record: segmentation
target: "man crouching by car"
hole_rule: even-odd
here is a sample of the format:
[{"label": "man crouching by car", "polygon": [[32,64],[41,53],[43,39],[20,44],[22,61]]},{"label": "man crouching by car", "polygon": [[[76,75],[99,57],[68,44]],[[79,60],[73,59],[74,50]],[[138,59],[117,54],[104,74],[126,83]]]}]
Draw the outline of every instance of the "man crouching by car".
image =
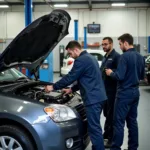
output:
[{"label": "man crouching by car", "polygon": [[107,98],[105,91],[104,85],[99,67],[99,65],[96,59],[86,51],[81,50],[81,45],[76,41],[70,41],[66,47],[66,49],[70,57],[74,58],[75,60],[73,67],[69,73],[57,82],[51,86],[46,86],[45,89],[46,92],[50,92],[54,90],[57,90],[62,89],[68,86],[74,82],[76,80],[78,84],[75,85],[71,88],[62,90],[67,94],[80,90],[81,95],[84,103],[87,117],[88,125],[88,131],[92,144],[92,150],[104,150],[104,145],[102,133],[102,129],[100,125],[100,115],[102,110],[103,104],[103,103]]}]

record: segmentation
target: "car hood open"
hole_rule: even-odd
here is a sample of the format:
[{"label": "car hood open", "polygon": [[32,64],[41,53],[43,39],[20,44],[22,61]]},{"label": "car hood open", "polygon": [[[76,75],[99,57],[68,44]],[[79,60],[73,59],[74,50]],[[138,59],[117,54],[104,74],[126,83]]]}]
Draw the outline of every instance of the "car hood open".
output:
[{"label": "car hood open", "polygon": [[70,15],[65,11],[63,10],[53,10],[50,14],[43,16],[39,18],[33,22],[17,35],[15,39],[11,42],[0,56],[0,71],[1,71],[17,66],[22,66],[28,69],[30,72],[32,74],[36,72],[45,59],[54,48],[59,42],[61,39],[65,37],[68,33],[69,24],[71,19]]}]

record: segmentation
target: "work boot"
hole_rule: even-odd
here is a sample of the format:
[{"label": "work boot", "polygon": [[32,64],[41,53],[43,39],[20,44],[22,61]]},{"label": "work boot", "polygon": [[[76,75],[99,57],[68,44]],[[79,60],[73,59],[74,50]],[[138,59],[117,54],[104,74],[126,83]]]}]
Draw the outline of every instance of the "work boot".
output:
[{"label": "work boot", "polygon": [[108,135],[104,133],[103,135],[103,139],[108,139]]},{"label": "work boot", "polygon": [[107,148],[111,148],[111,144],[112,144],[109,140],[106,142],[104,142],[104,147]]},{"label": "work boot", "polygon": [[92,150],[95,150],[94,146],[92,144]]}]

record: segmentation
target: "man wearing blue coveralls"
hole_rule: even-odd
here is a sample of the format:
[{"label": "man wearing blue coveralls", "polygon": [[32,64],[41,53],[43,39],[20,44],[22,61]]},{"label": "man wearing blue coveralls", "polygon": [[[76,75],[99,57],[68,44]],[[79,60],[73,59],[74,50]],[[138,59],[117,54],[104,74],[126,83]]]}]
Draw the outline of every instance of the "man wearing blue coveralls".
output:
[{"label": "man wearing blue coveralls", "polygon": [[111,69],[106,69],[106,74],[111,77],[117,80],[118,84],[116,98],[114,116],[114,133],[113,137],[111,150],[121,150],[121,146],[123,142],[124,132],[125,121],[126,121],[128,129],[129,134],[128,138],[128,150],[137,150],[139,144],[138,139],[138,134],[137,113],[137,108],[138,106],[140,93],[139,92],[139,81],[143,79],[144,79],[144,67],[145,65],[144,58],[134,49],[133,44],[133,37],[129,34],[124,34],[118,38],[120,47],[121,49],[124,53],[121,55],[119,64],[118,65],[117,69],[114,73]]},{"label": "man wearing blue coveralls", "polygon": [[77,41],[70,41],[66,47],[67,52],[70,56],[71,57],[75,59],[73,67],[69,73],[60,80],[57,82],[52,86],[46,86],[45,89],[46,92],[49,92],[53,90],[56,90],[64,88],[71,84],[76,80],[78,84],[74,85],[73,87],[69,89],[65,89],[64,91],[68,94],[74,91],[80,90],[81,95],[84,103],[87,117],[88,125],[88,131],[92,144],[92,150],[104,150],[104,145],[103,141],[102,130],[100,124],[100,115],[102,110],[103,102],[107,99],[103,82],[100,69],[99,70],[99,65],[96,59],[86,51],[82,51],[81,46]]},{"label": "man wearing blue coveralls", "polygon": [[105,143],[105,148],[109,148],[111,145],[113,134],[113,116],[115,99],[116,95],[117,87],[117,80],[115,80],[110,77],[106,75],[105,69],[108,68],[113,70],[114,72],[117,69],[118,63],[120,59],[120,54],[116,52],[114,48],[113,47],[113,41],[111,37],[104,37],[102,41],[102,46],[105,53],[106,51],[106,53],[102,61],[101,69],[102,71],[102,79],[103,77],[106,93],[108,98],[107,101],[105,101],[103,109],[104,115],[106,118],[104,128],[103,138],[106,139],[108,139],[107,143]]}]

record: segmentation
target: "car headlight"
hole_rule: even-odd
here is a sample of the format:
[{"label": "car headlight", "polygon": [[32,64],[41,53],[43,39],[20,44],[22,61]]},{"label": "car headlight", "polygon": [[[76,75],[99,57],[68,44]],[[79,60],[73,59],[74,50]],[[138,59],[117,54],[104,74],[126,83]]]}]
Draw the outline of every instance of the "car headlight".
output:
[{"label": "car headlight", "polygon": [[47,114],[52,119],[56,122],[61,122],[70,120],[76,118],[76,115],[72,109],[67,106],[63,105],[56,104],[53,104],[49,105],[50,106],[44,108],[44,110]]}]

